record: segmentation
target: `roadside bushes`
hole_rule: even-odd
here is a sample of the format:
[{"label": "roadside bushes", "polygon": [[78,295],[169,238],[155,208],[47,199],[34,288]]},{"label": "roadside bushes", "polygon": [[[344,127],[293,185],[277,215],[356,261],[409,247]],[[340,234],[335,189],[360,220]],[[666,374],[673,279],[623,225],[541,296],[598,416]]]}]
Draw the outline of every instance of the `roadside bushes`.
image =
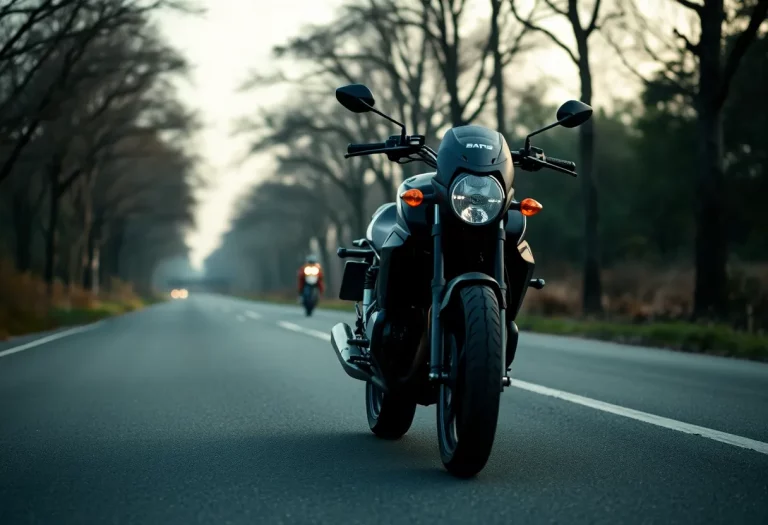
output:
[{"label": "roadside bushes", "polygon": [[141,308],[143,302],[130,285],[115,279],[109,283],[108,291],[98,296],[78,286],[67,286],[59,281],[55,282],[51,297],[47,296],[45,282],[39,277],[30,273],[18,273],[10,261],[0,259],[0,340],[16,335],[52,329],[58,327],[89,322]]},{"label": "roadside bushes", "polygon": [[[603,304],[605,312],[603,320],[639,323],[688,321],[691,316],[694,279],[693,269],[684,267],[652,268],[642,264],[629,263],[603,270]],[[734,264],[730,269],[729,317],[722,323],[738,331],[760,334],[768,331],[768,265],[758,265]],[[530,290],[522,307],[525,314],[535,316],[579,318],[581,314],[581,275],[572,268],[559,268],[537,270],[536,277],[543,277],[548,285],[541,291]]]}]

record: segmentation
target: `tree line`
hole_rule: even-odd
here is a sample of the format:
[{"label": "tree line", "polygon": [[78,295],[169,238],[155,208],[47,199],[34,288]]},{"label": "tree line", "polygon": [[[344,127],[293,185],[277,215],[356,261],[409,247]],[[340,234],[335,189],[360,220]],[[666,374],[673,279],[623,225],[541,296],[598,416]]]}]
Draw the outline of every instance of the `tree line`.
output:
[{"label": "tree line", "polygon": [[32,272],[44,277],[49,295],[56,281],[96,291],[116,278],[133,283],[148,292],[154,268],[161,259],[187,252],[183,234],[193,224],[194,157],[189,153],[187,144],[196,116],[177,99],[174,81],[184,76],[189,68],[184,57],[166,42],[157,27],[154,16],[168,9],[192,13],[194,6],[174,0],[5,0],[0,7],[0,256],[12,259],[18,272]]},{"label": "tree line", "polygon": [[[724,318],[732,306],[733,261],[765,261],[768,217],[760,200],[768,184],[765,120],[768,113],[763,94],[768,86],[767,0],[659,0],[664,6],[677,8],[686,25],[667,27],[664,16],[645,13],[630,0],[426,0],[416,3],[399,0],[357,0],[343,4],[332,23],[310,27],[274,50],[275,70],[256,72],[243,89],[283,85],[286,102],[240,121],[240,131],[251,137],[254,153],[268,153],[276,160],[277,170],[242,199],[232,227],[206,265],[211,271],[238,275],[242,286],[261,292],[291,287],[295,268],[312,243],[330,266],[329,247],[363,235],[372,210],[393,198],[396,187],[415,168],[394,166],[383,158],[342,159],[347,142],[376,142],[394,132],[382,119],[346,113],[333,99],[334,87],[360,81],[373,88],[378,104],[435,145],[446,128],[474,122],[498,129],[515,148],[526,132],[552,121],[556,107],[545,102],[551,84],[566,83],[580,100],[592,105],[602,69],[593,56],[608,51],[620,62],[624,76],[638,82],[639,97],[598,108],[594,119],[576,131],[558,130],[536,139],[549,155],[577,160],[580,183],[553,173],[516,174],[517,198],[532,196],[543,203],[546,211],[530,221],[530,239],[538,260],[551,267],[564,264],[581,269],[582,312],[600,315],[604,306],[604,270],[629,261],[651,268],[674,264],[690,265],[696,274],[690,314],[699,318]],[[546,71],[543,79],[525,74],[532,55],[553,48],[575,66],[575,78],[564,79],[560,71]],[[612,99],[612,93],[601,93],[602,100]],[[474,20],[483,9],[487,16]]]}]

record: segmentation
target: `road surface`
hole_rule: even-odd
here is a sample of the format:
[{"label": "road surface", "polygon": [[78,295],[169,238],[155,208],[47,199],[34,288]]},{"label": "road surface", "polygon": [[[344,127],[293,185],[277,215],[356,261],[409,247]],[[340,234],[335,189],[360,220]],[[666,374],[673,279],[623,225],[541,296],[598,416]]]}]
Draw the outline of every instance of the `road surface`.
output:
[{"label": "road surface", "polygon": [[8,342],[0,346],[0,524],[225,524],[332,523],[581,524],[768,523],[768,365],[523,333],[514,372],[517,386],[504,392],[496,442],[487,468],[474,480],[460,481],[443,472],[437,449],[434,407],[420,407],[411,431],[398,443],[378,441],[367,431],[362,384],[344,375],[327,340],[330,325],[349,314],[321,311],[308,320],[297,307],[258,304],[219,296],[199,295],[109,320],[75,333],[61,332]]}]

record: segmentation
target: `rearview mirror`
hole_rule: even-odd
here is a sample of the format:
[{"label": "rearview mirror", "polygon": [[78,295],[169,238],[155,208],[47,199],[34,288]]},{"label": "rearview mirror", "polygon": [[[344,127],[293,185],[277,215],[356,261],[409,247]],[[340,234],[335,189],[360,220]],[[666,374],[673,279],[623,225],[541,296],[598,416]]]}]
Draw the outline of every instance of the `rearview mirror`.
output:
[{"label": "rearview mirror", "polygon": [[580,126],[591,118],[593,111],[592,107],[578,100],[569,100],[560,106],[557,112],[556,117],[559,125],[568,128],[574,128]]},{"label": "rearview mirror", "polygon": [[364,113],[369,111],[375,105],[375,101],[369,88],[362,84],[350,84],[336,89],[336,98],[345,108],[355,113]]}]

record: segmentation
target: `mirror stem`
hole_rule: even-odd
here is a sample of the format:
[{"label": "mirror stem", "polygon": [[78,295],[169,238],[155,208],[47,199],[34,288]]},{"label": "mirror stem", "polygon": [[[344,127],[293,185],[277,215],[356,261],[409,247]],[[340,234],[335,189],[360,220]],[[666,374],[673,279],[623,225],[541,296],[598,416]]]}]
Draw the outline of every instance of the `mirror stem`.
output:
[{"label": "mirror stem", "polygon": [[525,139],[527,140],[531,137],[558,126],[559,126],[564,119],[555,122],[551,124],[537,130],[529,134],[527,138]]},{"label": "mirror stem", "polygon": [[373,107],[364,102],[365,101],[360,100],[361,103],[368,107],[370,111],[380,116],[393,123],[401,128],[401,145],[406,145],[406,126],[403,124],[393,119],[387,115],[379,111]]}]

